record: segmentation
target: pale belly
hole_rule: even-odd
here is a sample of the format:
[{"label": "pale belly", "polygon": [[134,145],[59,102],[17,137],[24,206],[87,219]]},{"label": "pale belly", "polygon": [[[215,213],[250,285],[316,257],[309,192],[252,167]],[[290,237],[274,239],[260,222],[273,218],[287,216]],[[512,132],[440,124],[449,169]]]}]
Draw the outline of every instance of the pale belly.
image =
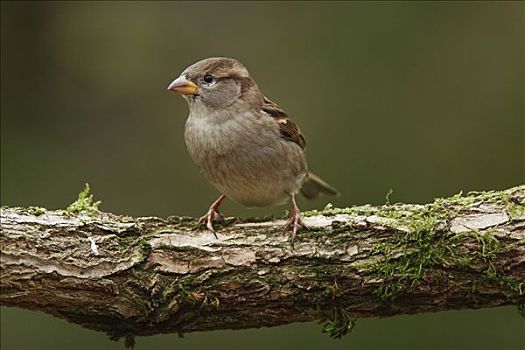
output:
[{"label": "pale belly", "polygon": [[260,148],[255,150],[248,146],[241,147],[227,155],[217,158],[212,166],[201,166],[203,174],[224,194],[235,201],[247,206],[263,206],[280,203],[299,190],[305,175],[306,170],[301,152],[293,154],[293,150],[286,150],[290,145],[282,144],[273,145],[273,149],[265,149],[263,153]]},{"label": "pale belly", "polygon": [[201,127],[203,123],[194,123],[189,119],[186,127],[185,138],[190,155],[207,179],[216,186],[218,190],[229,198],[246,206],[263,206],[280,203],[299,190],[306,173],[306,162],[303,150],[295,143],[281,138],[277,129],[272,129],[257,123],[250,125],[233,122],[225,128],[218,127],[214,128]]}]

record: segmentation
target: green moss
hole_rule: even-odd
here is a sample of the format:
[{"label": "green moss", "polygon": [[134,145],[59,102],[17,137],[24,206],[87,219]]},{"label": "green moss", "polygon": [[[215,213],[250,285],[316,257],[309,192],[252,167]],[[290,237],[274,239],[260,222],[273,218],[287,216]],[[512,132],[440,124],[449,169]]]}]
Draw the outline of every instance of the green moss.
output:
[{"label": "green moss", "polygon": [[384,217],[396,219],[397,224],[408,229],[408,233],[398,235],[399,239],[395,241],[386,241],[376,244],[372,250],[372,254],[383,253],[382,259],[368,266],[368,271],[377,276],[383,281],[375,293],[385,300],[392,300],[404,289],[417,286],[427,271],[442,260],[447,248],[447,243],[442,235],[436,235],[439,226],[449,213],[441,207],[442,203],[438,201],[432,204],[411,212],[401,211],[394,207],[383,207],[378,214]]},{"label": "green moss", "polygon": [[279,286],[285,283],[285,277],[284,277],[280,274],[272,273],[270,270],[270,272],[264,275],[259,277],[261,279],[260,280],[273,287],[275,286]]},{"label": "green moss", "polygon": [[[365,267],[372,276],[376,276],[382,281],[375,293],[384,300],[392,300],[405,290],[417,286],[423,278],[441,278],[434,267],[439,266],[455,266],[464,267],[481,265],[485,277],[489,280],[497,282],[511,292],[522,295],[523,283],[519,283],[506,276],[495,264],[497,257],[504,251],[490,230],[483,233],[473,232],[447,236],[448,230],[447,220],[455,216],[475,203],[480,202],[498,203],[507,206],[512,202],[516,188],[505,191],[497,192],[470,193],[467,197],[463,197],[461,193],[447,199],[439,198],[432,203],[407,212],[393,206],[384,206],[377,211],[378,216],[395,219],[394,223],[400,231],[395,240],[380,242],[373,247],[371,254],[382,254],[379,261]],[[479,253],[475,256],[468,256],[459,251],[458,247],[466,235],[472,235],[479,244]],[[409,233],[402,234],[403,230]]]},{"label": "green moss", "polygon": [[490,229],[485,232],[481,233],[473,230],[469,232],[476,240],[480,247],[478,253],[478,259],[482,264],[483,274],[487,280],[498,282],[499,285],[516,294],[523,295],[523,291],[524,283],[513,280],[507,276],[495,264],[498,255],[505,252],[505,250],[497,239],[493,234],[493,229]]},{"label": "green moss", "polygon": [[341,297],[343,296],[343,290],[336,280],[335,280],[333,284],[327,287],[323,293],[322,292],[323,299],[336,300]]},{"label": "green moss", "polygon": [[152,248],[148,241],[144,238],[142,237],[138,238],[137,239],[137,243],[140,249],[141,261],[145,261],[148,257],[151,252]]},{"label": "green moss", "polygon": [[367,216],[375,214],[378,210],[370,205],[365,205],[352,207],[342,208],[336,208],[330,203],[325,206],[324,210],[314,210],[303,212],[302,215],[306,217],[311,216],[322,215],[327,216],[331,216],[339,214],[343,214],[356,215]]},{"label": "green moss", "polygon": [[45,208],[33,206],[31,206],[27,208],[27,212],[32,215],[39,216],[44,214],[48,211]]},{"label": "green moss", "polygon": [[126,349],[133,349],[135,345],[135,337],[133,336],[126,336],[125,338],[124,345]]},{"label": "green moss", "polygon": [[509,202],[506,207],[507,211],[508,214],[511,220],[516,220],[519,218],[523,218],[525,215],[525,204],[523,203],[519,203]]},{"label": "green moss", "polygon": [[523,218],[525,215],[525,196],[519,194],[525,189],[525,185],[521,185],[504,191],[473,192],[469,192],[468,196],[469,195],[474,196],[478,201],[482,201],[490,203],[496,203],[504,205],[511,220],[515,220],[519,218]]},{"label": "green moss", "polygon": [[393,188],[390,188],[386,195],[385,196],[385,205],[389,205],[391,204],[390,199],[391,196],[394,192]]},{"label": "green moss", "polygon": [[[194,217],[184,216],[171,216],[167,218],[167,222],[170,224],[174,224],[178,229],[191,231],[196,229],[200,227],[201,226],[197,225],[197,221]],[[164,232],[165,231],[160,231],[160,233]]]},{"label": "green moss", "polygon": [[[417,286],[423,278],[440,278],[435,265],[466,267],[481,264],[486,278],[498,282],[509,290],[521,295],[522,285],[508,278],[494,265],[497,255],[503,253],[498,241],[490,232],[479,235],[475,233],[465,233],[449,236],[448,231],[448,220],[477,203],[492,203],[504,206],[512,220],[525,216],[525,200],[522,194],[525,186],[519,186],[503,191],[469,192],[465,197],[461,192],[448,198],[438,198],[431,204],[408,208],[397,205],[387,205],[375,208],[368,205],[345,208],[334,208],[330,203],[322,210],[313,210],[302,214],[306,216],[322,215],[329,216],[344,214],[359,216],[376,215],[391,220],[391,228],[400,231],[392,239],[386,239],[373,247],[371,253],[379,255],[380,260],[365,267],[372,276],[377,276],[382,282],[375,292],[384,300],[392,300],[405,290]],[[467,234],[472,234],[480,246],[480,253],[476,256],[467,256],[457,249]]]},{"label": "green moss", "polygon": [[88,183],[86,183],[84,188],[79,194],[77,200],[70,204],[66,209],[66,213],[73,214],[78,214],[82,212],[86,212],[91,213],[98,211],[98,208],[101,203],[100,201],[93,201],[93,196],[90,192],[90,187]]},{"label": "green moss", "polygon": [[320,227],[305,227],[300,230],[298,234],[298,239],[304,240],[309,239],[327,239],[324,228]]},{"label": "green moss", "polygon": [[519,302],[517,306],[517,310],[519,315],[523,318],[525,318],[525,302]]},{"label": "green moss", "polygon": [[328,333],[331,338],[339,339],[343,336],[351,332],[355,326],[357,318],[353,316],[347,311],[344,308],[335,306],[337,307],[333,307],[330,317],[321,321],[323,325],[322,332]]}]

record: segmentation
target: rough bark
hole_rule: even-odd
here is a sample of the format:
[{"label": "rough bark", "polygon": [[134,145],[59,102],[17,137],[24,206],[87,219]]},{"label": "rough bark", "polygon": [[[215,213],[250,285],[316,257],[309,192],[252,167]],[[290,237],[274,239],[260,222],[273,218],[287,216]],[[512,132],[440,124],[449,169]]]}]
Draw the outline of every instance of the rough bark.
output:
[{"label": "rough bark", "polygon": [[272,326],[296,322],[325,319],[325,330],[338,337],[350,329],[355,317],[384,316],[454,309],[490,307],[513,304],[523,307],[525,272],[525,185],[501,192],[481,192],[441,199],[426,205],[397,204],[374,207],[368,205],[343,209],[331,208],[306,214],[305,221],[310,230],[300,232],[293,250],[282,228],[285,221],[273,218],[244,220],[230,218],[219,229],[218,238],[208,231],[195,229],[195,219],[186,217],[147,217],[135,218],[100,212],[89,202],[60,211],[49,211],[39,208],[3,208],[1,215],[1,304],[43,311],[89,328],[106,332],[115,337],[163,333]]}]

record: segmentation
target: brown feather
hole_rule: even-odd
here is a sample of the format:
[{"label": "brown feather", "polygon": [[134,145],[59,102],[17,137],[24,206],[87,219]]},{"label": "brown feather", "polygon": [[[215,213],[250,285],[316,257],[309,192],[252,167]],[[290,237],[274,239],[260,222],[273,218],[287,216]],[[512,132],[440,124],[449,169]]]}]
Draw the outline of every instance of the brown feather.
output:
[{"label": "brown feather", "polygon": [[339,196],[339,192],[333,187],[316,175],[310,172],[309,172],[306,177],[300,190],[304,197],[308,199],[312,199],[317,197],[322,193],[326,194]]},{"label": "brown feather", "polygon": [[280,131],[282,137],[299,145],[302,149],[306,149],[306,141],[300,130],[296,124],[288,118],[287,113],[283,110],[275,103],[264,96],[264,103],[261,109],[265,112],[271,116],[275,118],[278,123]]}]

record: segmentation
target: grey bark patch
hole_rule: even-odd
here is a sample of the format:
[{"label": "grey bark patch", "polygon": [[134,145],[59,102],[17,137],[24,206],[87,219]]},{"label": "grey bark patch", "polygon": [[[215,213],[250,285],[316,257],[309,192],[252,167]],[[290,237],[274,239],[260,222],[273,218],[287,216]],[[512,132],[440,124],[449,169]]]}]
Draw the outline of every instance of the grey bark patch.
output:
[{"label": "grey bark patch", "polygon": [[450,231],[454,233],[469,232],[467,231],[485,229],[506,223],[509,221],[509,217],[505,211],[500,211],[502,212],[490,213],[474,214],[456,218],[451,221],[450,227]]}]

